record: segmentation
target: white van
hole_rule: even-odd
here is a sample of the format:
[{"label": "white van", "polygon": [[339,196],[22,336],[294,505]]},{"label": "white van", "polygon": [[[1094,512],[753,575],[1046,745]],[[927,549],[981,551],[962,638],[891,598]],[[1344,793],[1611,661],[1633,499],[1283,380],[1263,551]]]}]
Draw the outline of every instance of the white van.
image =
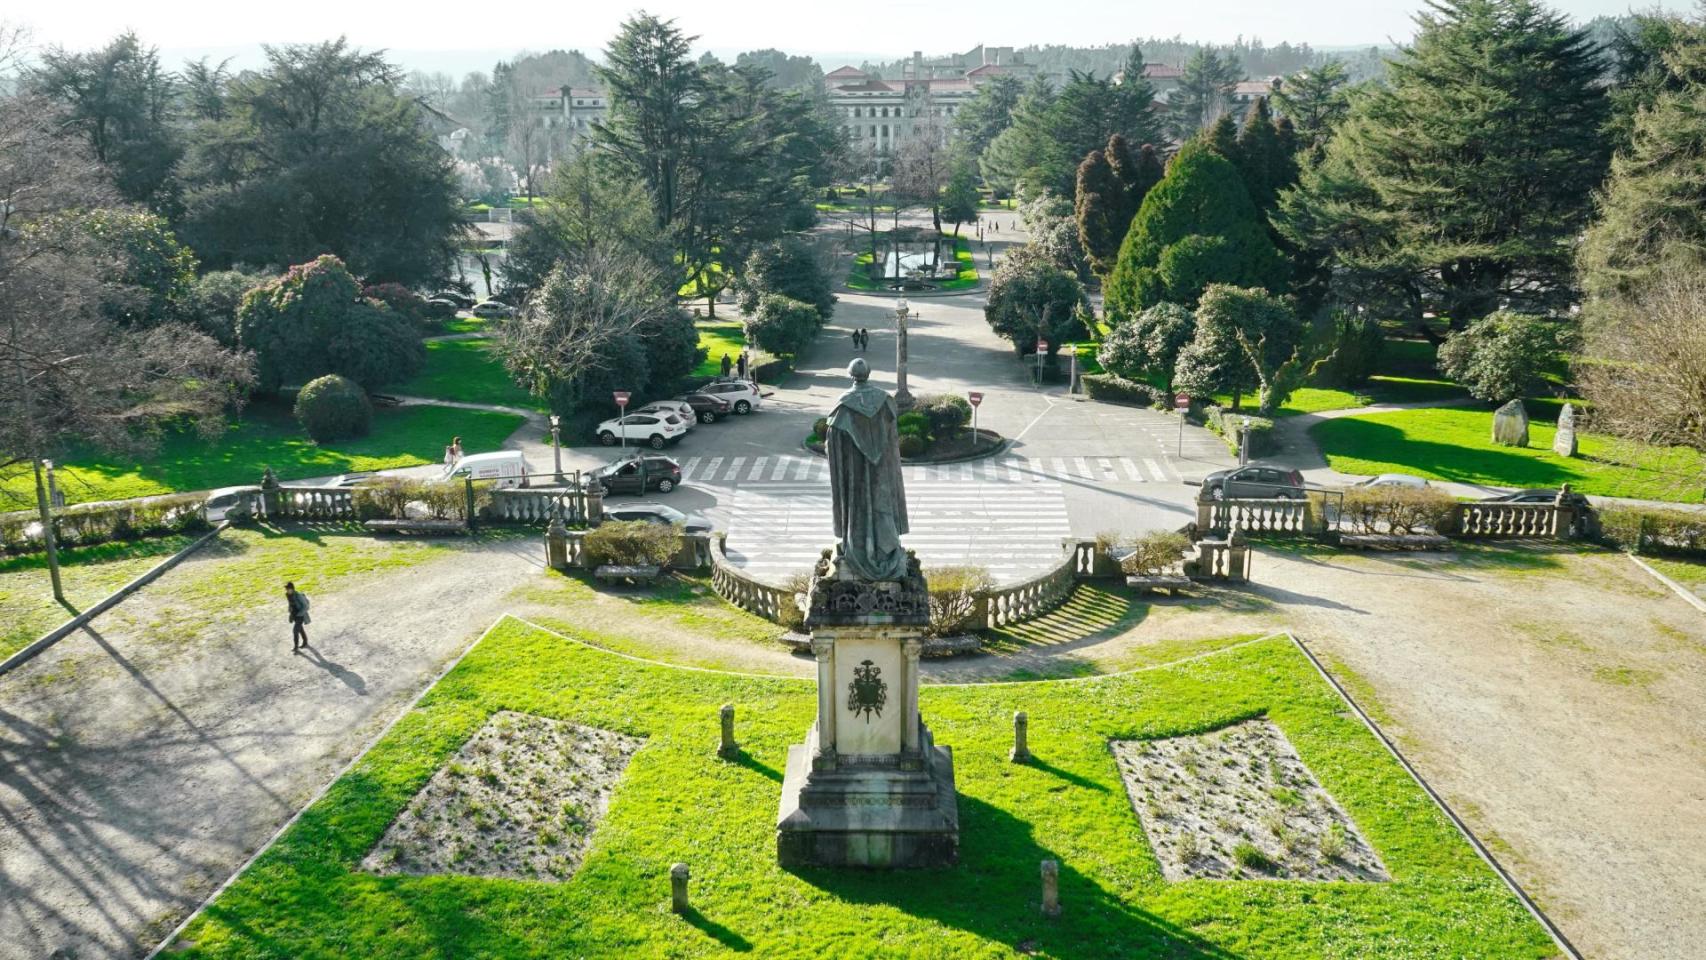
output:
[{"label": "white van", "polygon": [[464,478],[471,478],[477,481],[496,480],[494,487],[501,489],[528,486],[532,471],[520,451],[498,451],[487,453],[466,455],[453,465],[447,467],[442,475],[442,480],[460,480]]}]

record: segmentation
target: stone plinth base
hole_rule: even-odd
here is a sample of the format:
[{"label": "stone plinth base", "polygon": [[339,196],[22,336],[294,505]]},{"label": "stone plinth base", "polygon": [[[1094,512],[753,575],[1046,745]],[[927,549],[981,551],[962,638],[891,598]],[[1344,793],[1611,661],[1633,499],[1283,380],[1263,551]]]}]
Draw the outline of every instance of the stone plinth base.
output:
[{"label": "stone plinth base", "polygon": [[819,732],[815,723],[804,744],[795,744],[789,749],[777,827],[778,858],[783,867],[846,866],[881,868],[939,867],[955,865],[958,859],[958,820],[951,751],[934,745],[927,729],[920,723],[918,752],[886,757],[842,757],[820,750]]}]

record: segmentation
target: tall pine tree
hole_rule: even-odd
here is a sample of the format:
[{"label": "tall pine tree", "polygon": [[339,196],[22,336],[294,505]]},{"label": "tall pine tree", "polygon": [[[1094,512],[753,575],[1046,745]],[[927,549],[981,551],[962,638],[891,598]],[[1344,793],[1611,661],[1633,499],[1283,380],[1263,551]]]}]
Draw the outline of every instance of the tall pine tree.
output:
[{"label": "tall pine tree", "polygon": [[1406,318],[1417,323],[1430,311],[1458,329],[1504,305],[1533,310],[1554,309],[1572,300],[1571,247],[1590,213],[1590,194],[1605,170],[1606,151],[1601,131],[1608,114],[1600,52],[1585,34],[1532,0],[1439,0],[1417,19],[1420,29],[1414,44],[1389,66],[1388,84],[1358,97],[1323,156],[1281,200],[1280,229],[1296,247],[1324,251],[1348,297],[1366,304],[1407,304]]}]

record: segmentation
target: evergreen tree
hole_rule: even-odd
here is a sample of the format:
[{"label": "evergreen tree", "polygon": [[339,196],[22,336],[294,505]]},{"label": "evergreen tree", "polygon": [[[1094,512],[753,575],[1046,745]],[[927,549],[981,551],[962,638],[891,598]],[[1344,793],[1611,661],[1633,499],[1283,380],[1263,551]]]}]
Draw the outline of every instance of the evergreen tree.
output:
[{"label": "evergreen tree", "polygon": [[1201,138],[1206,145],[1224,158],[1235,162],[1237,158],[1237,144],[1238,126],[1232,112],[1223,112],[1202,133]]},{"label": "evergreen tree", "polygon": [[1144,143],[1134,159],[1124,138],[1117,136],[1111,138],[1104,152],[1116,176],[1125,187],[1127,194],[1127,209],[1125,220],[1127,226],[1148,193],[1164,177],[1165,169],[1159,153],[1152,144]]},{"label": "evergreen tree", "polygon": [[1238,171],[1232,163],[1200,139],[1187,144],[1174,159],[1163,179],[1146,195],[1123,242],[1105,294],[1110,320],[1118,323],[1159,302],[1168,301],[1194,307],[1206,286],[1214,282],[1278,290],[1283,287],[1286,267],[1268,235]]},{"label": "evergreen tree", "polygon": [[993,140],[1011,124],[1014,111],[1024,91],[1024,85],[1017,77],[998,75],[978,88],[975,94],[959,108],[954,118],[955,137],[959,146],[969,157],[979,158]]},{"label": "evergreen tree", "polygon": [[1275,208],[1279,191],[1292,185],[1296,181],[1297,170],[1292,157],[1281,144],[1278,132],[1268,107],[1267,98],[1256,99],[1247,114],[1236,138],[1234,161],[1243,176],[1253,201],[1265,220]]},{"label": "evergreen tree", "polygon": [[1607,157],[1600,131],[1608,113],[1599,52],[1582,32],[1531,0],[1441,0],[1417,18],[1420,34],[1389,68],[1389,84],[1357,97],[1322,159],[1282,201],[1279,227],[1297,248],[1322,250],[1341,279],[1351,286],[1388,288],[1376,301],[1409,303],[1406,319],[1419,324],[1428,310],[1459,328],[1507,303],[1551,310],[1571,301],[1570,247],[1588,219],[1590,191],[1601,179]]},{"label": "evergreen tree", "polygon": [[1304,149],[1312,159],[1318,159],[1333,131],[1346,113],[1348,102],[1344,87],[1349,79],[1344,64],[1337,60],[1330,60],[1317,67],[1308,68],[1285,77],[1274,93],[1273,99],[1279,113],[1294,129],[1297,142],[1293,152]]},{"label": "evergreen tree", "polygon": [[1168,123],[1173,136],[1180,140],[1189,139],[1214,122],[1229,110],[1231,94],[1244,73],[1233,55],[1224,55],[1205,47],[1197,51],[1184,65],[1178,87],[1168,100]]},{"label": "evergreen tree", "polygon": [[1128,141],[1143,144],[1163,142],[1165,138],[1164,125],[1155,108],[1156,96],[1153,84],[1145,77],[1143,53],[1134,43],[1117,77],[1115,86],[1117,114],[1114,132]]},{"label": "evergreen tree", "polygon": [[1118,178],[1102,149],[1090,153],[1079,166],[1077,173],[1075,211],[1079,240],[1095,272],[1104,275],[1111,270],[1129,220],[1129,210],[1126,187]]},{"label": "evergreen tree", "polygon": [[1669,50],[1670,74],[1650,106],[1635,116],[1631,146],[1612,160],[1611,172],[1599,201],[1599,219],[1587,230],[1578,257],[1582,287],[1594,298],[1638,293],[1663,271],[1698,271],[1706,260],[1706,122],[1706,78],[1706,59],[1706,38],[1696,33]]}]

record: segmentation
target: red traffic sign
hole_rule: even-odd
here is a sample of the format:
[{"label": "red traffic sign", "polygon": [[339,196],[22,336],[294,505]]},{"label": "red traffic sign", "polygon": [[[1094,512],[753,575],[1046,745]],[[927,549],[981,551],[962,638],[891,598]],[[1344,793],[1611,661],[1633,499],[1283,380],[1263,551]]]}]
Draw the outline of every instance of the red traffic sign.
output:
[{"label": "red traffic sign", "polygon": [[1174,404],[1176,409],[1188,409],[1190,405],[1190,396],[1186,393],[1177,393],[1174,398]]},{"label": "red traffic sign", "polygon": [[976,407],[980,405],[983,398],[983,393],[973,391],[968,394],[970,404],[974,407]]},{"label": "red traffic sign", "polygon": [[1049,342],[1040,338],[1037,342],[1037,352],[1043,352],[1049,349]]},{"label": "red traffic sign", "polygon": [[628,404],[630,397],[630,391],[613,391],[613,397],[616,404],[620,407],[624,407]]}]

